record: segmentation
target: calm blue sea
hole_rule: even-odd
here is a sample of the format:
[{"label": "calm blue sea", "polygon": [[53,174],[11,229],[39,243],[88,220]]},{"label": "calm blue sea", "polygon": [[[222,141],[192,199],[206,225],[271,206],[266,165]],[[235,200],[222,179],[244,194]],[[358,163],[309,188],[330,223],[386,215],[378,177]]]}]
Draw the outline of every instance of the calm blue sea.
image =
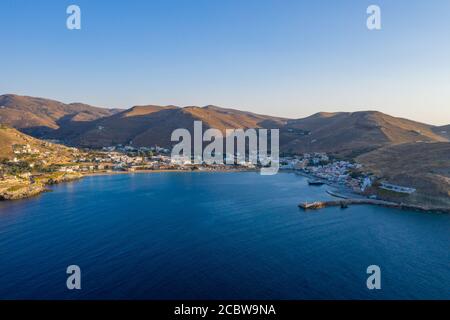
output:
[{"label": "calm blue sea", "polygon": [[[257,173],[163,173],[97,176],[53,187],[53,191],[32,199],[0,203],[0,299],[230,299],[417,299],[450,299],[450,215],[428,214],[369,206],[354,206],[347,209],[334,208],[305,212],[296,207],[300,201],[330,198],[323,187],[308,187],[305,178],[291,173],[281,173],[274,176],[262,176]],[[66,287],[66,267],[73,264],[81,266],[81,290],[69,291]],[[367,290],[367,266],[376,264],[381,268],[381,290]]]}]

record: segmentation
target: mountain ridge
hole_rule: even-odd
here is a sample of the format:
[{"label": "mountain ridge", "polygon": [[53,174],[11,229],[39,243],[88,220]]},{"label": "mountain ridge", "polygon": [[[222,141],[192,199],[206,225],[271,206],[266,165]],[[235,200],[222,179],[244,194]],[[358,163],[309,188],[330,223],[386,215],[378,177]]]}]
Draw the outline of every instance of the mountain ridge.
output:
[{"label": "mountain ridge", "polygon": [[79,122],[90,121],[116,113],[116,109],[109,109],[97,107],[77,102],[68,104],[55,100],[38,97],[23,96],[14,94],[6,94],[0,96],[0,122],[13,127],[33,136],[42,137],[46,135],[50,132],[59,128],[61,124],[66,125],[70,122]]},{"label": "mountain ridge", "polygon": [[174,144],[170,141],[171,132],[178,128],[186,128],[192,132],[194,121],[202,121],[204,129],[215,128],[220,130],[240,128],[246,129],[253,128],[280,129],[280,146],[282,151],[289,153],[320,152],[330,152],[353,157],[389,145],[420,142],[449,142],[448,126],[435,126],[389,115],[375,110],[351,112],[320,112],[304,118],[292,119],[265,115],[212,105],[202,107],[194,106],[181,107],[172,105],[163,106],[155,105],[137,105],[127,109],[106,109],[81,103],[65,104],[55,100],[7,94],[0,97],[0,123],[8,125],[38,138],[55,139],[70,145],[95,148],[120,144],[131,144],[137,146],[150,146],[157,145],[168,147]]}]

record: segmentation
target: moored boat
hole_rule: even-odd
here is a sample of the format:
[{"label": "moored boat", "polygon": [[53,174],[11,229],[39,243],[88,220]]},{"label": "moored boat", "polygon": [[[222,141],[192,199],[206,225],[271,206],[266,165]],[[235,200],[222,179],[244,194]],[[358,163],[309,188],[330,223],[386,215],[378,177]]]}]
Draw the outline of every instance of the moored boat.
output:
[{"label": "moored boat", "polygon": [[319,186],[324,184],[326,183],[322,181],[317,179],[308,179],[308,184],[310,185],[314,185]]}]

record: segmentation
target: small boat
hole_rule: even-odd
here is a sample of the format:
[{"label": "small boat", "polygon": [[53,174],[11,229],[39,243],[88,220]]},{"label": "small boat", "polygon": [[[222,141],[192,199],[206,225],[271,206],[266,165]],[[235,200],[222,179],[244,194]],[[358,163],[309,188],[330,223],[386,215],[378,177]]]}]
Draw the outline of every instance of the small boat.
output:
[{"label": "small boat", "polygon": [[342,201],[340,204],[341,209],[343,209],[348,208],[348,204]]},{"label": "small boat", "polygon": [[324,184],[326,183],[322,181],[317,179],[308,179],[308,184],[310,185],[314,185],[319,186]]}]

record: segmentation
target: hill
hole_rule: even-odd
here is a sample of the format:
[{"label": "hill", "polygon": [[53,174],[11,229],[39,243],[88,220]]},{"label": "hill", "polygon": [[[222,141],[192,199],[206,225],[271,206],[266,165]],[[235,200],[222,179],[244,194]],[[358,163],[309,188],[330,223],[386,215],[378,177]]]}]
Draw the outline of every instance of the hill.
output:
[{"label": "hill", "polygon": [[173,144],[170,140],[171,133],[178,128],[186,128],[192,131],[194,121],[203,121],[204,129],[215,128],[223,131],[227,128],[280,128],[280,151],[290,153],[319,152],[333,153],[351,158],[385,146],[405,143],[426,142],[444,142],[450,139],[449,126],[439,127],[395,117],[376,111],[344,112],[330,113],[323,112],[301,119],[287,119],[209,105],[204,107],[190,106],[186,107],[149,105],[135,106],[126,110],[103,109],[80,103],[66,104],[53,100],[7,94],[0,97],[0,123],[12,126],[35,137],[59,140],[70,145],[88,147],[100,147],[120,144],[124,145],[131,144],[135,146],[150,146],[157,145],[169,147]]},{"label": "hill", "polygon": [[435,127],[430,125],[392,116],[375,111],[362,111],[358,112],[318,113],[306,118],[295,120],[290,120],[284,128],[284,132],[281,143],[286,151],[305,152],[333,152],[352,157],[387,145],[425,141],[430,142],[448,141],[447,138],[435,132]]},{"label": "hill", "polygon": [[448,139],[450,139],[450,125],[447,125],[443,126],[435,127],[433,131],[437,134],[446,137]]},{"label": "hill", "polygon": [[47,190],[46,185],[82,178],[82,174],[78,172],[73,173],[57,172],[55,168],[62,164],[70,163],[75,155],[79,153],[76,149],[63,146],[34,138],[4,125],[0,125],[0,200],[8,200],[25,198],[37,195]]},{"label": "hill", "polygon": [[73,126],[63,127],[54,132],[54,138],[60,139],[77,146],[97,147],[121,144],[132,144],[136,146],[144,146],[157,145],[171,147],[170,136],[176,128],[186,128],[192,132],[194,121],[203,121],[204,129],[215,128],[223,131],[228,128],[280,128],[280,143],[282,151],[295,153],[314,152],[325,152],[341,154],[348,157],[354,157],[358,155],[387,145],[425,141],[430,142],[448,141],[448,138],[433,126],[405,119],[393,117],[379,112],[371,111],[365,111],[350,113],[319,113],[303,119],[292,120],[213,106],[197,107],[153,106],[137,106],[114,115],[86,123],[84,128],[73,130],[76,134],[66,134]]},{"label": "hill", "polygon": [[[20,158],[31,158],[35,159],[40,158],[45,159],[48,164],[53,163],[63,163],[69,159],[72,151],[71,149],[61,145],[51,143],[34,138],[23,133],[13,128],[2,125],[0,125],[0,160],[6,159],[10,160],[15,157]],[[29,152],[23,152],[23,150],[32,150]],[[21,153],[14,153],[15,150],[19,151]]]},{"label": "hill", "polygon": [[417,192],[407,196],[401,196],[387,193],[383,194],[383,197],[388,199],[413,203],[425,203],[431,205],[439,205],[450,206],[450,143],[446,142],[428,143],[411,143],[387,146],[360,156],[355,160],[364,165],[365,170],[371,171],[377,176],[387,180],[392,183],[416,188]]},{"label": "hill", "polygon": [[186,128],[192,132],[194,121],[202,121],[204,130],[212,127],[223,131],[228,128],[276,128],[287,123],[284,119],[275,117],[260,115],[248,112],[222,108],[214,106],[198,107],[187,107],[183,108],[172,106],[159,106],[149,105],[147,106],[136,106],[116,114],[90,122],[81,134],[69,135],[65,133],[67,129],[62,128],[54,132],[54,137],[66,141],[71,144],[80,146],[97,147],[121,144],[131,144],[135,146],[147,146],[158,145],[168,147],[172,145],[170,138],[173,131],[179,128]]},{"label": "hill", "polygon": [[0,95],[0,121],[1,123],[15,128],[37,137],[47,137],[53,130],[73,124],[92,121],[102,117],[108,116],[117,112],[117,110],[94,107],[86,104],[78,103],[65,104],[58,101],[48,99],[10,94]]}]

